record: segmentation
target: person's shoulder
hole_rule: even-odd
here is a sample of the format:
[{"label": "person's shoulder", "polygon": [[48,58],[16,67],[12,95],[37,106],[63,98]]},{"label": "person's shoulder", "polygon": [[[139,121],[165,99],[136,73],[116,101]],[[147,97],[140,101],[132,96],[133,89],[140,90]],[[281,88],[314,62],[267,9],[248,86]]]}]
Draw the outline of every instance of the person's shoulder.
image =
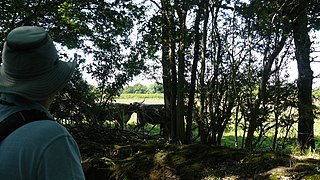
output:
[{"label": "person's shoulder", "polygon": [[58,135],[56,134],[65,135],[70,135],[66,128],[62,125],[56,122],[57,121],[49,120],[41,120],[37,121],[31,122],[27,124],[26,124],[24,128],[27,129],[31,129],[35,132],[33,133],[46,134],[51,134]]},{"label": "person's shoulder", "polygon": [[72,140],[72,137],[66,128],[60,124],[55,121],[51,120],[41,120],[37,121],[31,122],[23,126],[15,131],[12,135],[16,137],[23,137],[26,143],[28,142],[30,143],[34,143],[45,144],[57,140],[55,139],[64,138],[71,138]]},{"label": "person's shoulder", "polygon": [[17,146],[28,147],[28,148],[33,147],[44,147],[49,145],[50,143],[54,142],[59,139],[66,139],[73,141],[73,137],[70,134],[65,127],[55,121],[51,120],[41,120],[32,122],[26,124],[12,132],[3,142],[3,145],[14,142]]}]

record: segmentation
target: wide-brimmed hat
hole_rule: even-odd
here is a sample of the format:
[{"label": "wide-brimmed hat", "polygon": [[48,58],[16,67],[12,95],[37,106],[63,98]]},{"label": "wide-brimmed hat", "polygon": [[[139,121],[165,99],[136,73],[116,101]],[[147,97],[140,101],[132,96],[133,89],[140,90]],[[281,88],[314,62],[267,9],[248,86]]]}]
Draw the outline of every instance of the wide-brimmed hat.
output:
[{"label": "wide-brimmed hat", "polygon": [[59,56],[51,38],[47,32],[42,27],[30,26],[24,26],[13,29],[8,35],[4,44],[2,54],[2,63],[0,67],[0,93],[16,94],[31,100],[37,101],[46,99],[47,98],[63,88],[70,79],[73,72],[76,66],[76,62],[67,62],[59,60]]}]

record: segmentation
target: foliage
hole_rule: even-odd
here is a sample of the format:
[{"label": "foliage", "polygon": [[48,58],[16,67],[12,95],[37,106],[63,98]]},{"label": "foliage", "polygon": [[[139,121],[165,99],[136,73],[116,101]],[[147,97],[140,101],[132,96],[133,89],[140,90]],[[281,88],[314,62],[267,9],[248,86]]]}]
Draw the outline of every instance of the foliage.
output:
[{"label": "foliage", "polygon": [[[202,45],[198,51],[202,51],[201,62],[201,68],[195,76],[198,82],[196,89],[201,97],[196,97],[200,104],[200,120],[197,121],[204,136],[202,137],[205,143],[219,144],[221,136],[230,123],[230,119],[236,116],[236,126],[240,125],[244,133],[252,138],[255,132],[259,133],[258,142],[265,132],[273,128],[278,129],[279,124],[284,123],[283,130],[288,131],[296,118],[296,112],[287,114],[288,109],[296,108],[295,100],[297,94],[295,88],[289,88],[290,92],[283,96],[279,87],[287,88],[287,66],[294,56],[294,52],[292,48],[291,24],[295,19],[296,15],[295,7],[298,1],[288,2],[254,0],[247,3],[239,3],[239,1],[219,1],[219,3],[207,2],[193,2],[184,7],[184,1],[178,2],[163,1],[155,6],[159,13],[150,18],[150,23],[161,28],[162,32],[154,31],[149,31],[154,40],[161,44],[163,48],[157,50],[162,53],[162,62],[163,73],[164,81],[166,106],[170,115],[170,125],[176,128],[179,112],[184,111],[178,103],[182,101],[177,98],[181,92],[185,94],[182,100],[186,103],[192,100],[185,98],[190,96],[191,73],[191,65],[200,66],[197,61],[193,61],[197,54],[196,47],[197,43]],[[196,12],[200,14],[200,24],[203,24],[203,29],[196,27]],[[185,10],[189,24],[185,25],[182,16]],[[202,39],[195,40],[197,33],[202,34]],[[270,82],[272,76],[277,76],[277,82]],[[161,21],[156,23],[152,20],[157,18],[161,15]],[[178,73],[184,72],[183,77],[176,72],[178,68]],[[179,66],[184,63],[184,70]],[[248,140],[248,148],[252,142]],[[209,19],[208,26],[205,22]],[[199,104],[191,104],[192,107]],[[206,37],[206,33],[211,35]],[[280,119],[276,118],[281,115]],[[249,133],[247,133],[249,125]]]},{"label": "foliage", "polygon": [[83,50],[80,54],[86,61],[91,60],[86,57],[92,57],[92,61],[87,68],[88,72],[98,81],[98,89],[101,94],[109,94],[106,98],[107,101],[117,94],[121,88],[144,68],[142,57],[139,53],[139,49],[134,48],[135,44],[129,38],[135,23],[144,16],[144,11],[142,7],[131,1],[122,0],[108,1],[58,0],[42,1],[19,1],[1,1],[0,39],[3,40],[7,33],[12,29],[18,26],[25,25],[36,25],[44,27],[48,30],[54,41],[69,48],[75,48]]},{"label": "foliage", "polygon": [[310,27],[315,29],[320,30],[320,22],[319,18],[320,12],[320,4],[318,0],[311,0],[310,2],[309,11],[308,16],[309,14],[309,21]]},{"label": "foliage", "polygon": [[[58,118],[65,119],[71,119],[72,114],[76,113],[80,122],[83,117],[92,118],[89,114],[95,112],[88,109],[95,109],[113,99],[119,92],[124,85],[145,68],[143,61],[144,59],[140,51],[145,51],[142,49],[138,49],[130,37],[133,30],[133,26],[141,20],[144,16],[144,8],[131,1],[124,0],[100,1],[68,0],[45,0],[18,1],[20,0],[9,1],[5,0],[0,2],[1,6],[0,15],[0,28],[1,50],[3,44],[4,38],[10,30],[18,26],[27,25],[34,25],[41,26],[48,30],[54,41],[62,47],[79,50],[78,57],[87,62],[87,67],[78,70],[74,80],[63,90],[55,104],[52,107],[53,112]],[[86,69],[98,83],[97,92],[99,96],[93,94],[93,89],[82,80],[80,72]],[[61,52],[68,59],[73,58],[66,52]],[[97,99],[100,102],[98,107],[96,103]]]},{"label": "foliage", "polygon": [[148,88],[145,86],[139,83],[136,84],[132,86],[128,86],[123,89],[123,93],[128,94],[147,94],[148,92]]},{"label": "foliage", "polygon": [[158,83],[153,83],[155,84],[151,84],[149,87],[149,91],[151,94],[156,93],[163,93],[164,92],[163,85]]},{"label": "foliage", "polygon": [[[120,94],[120,98],[146,98],[155,96],[164,100],[169,130],[173,138],[177,136],[177,130],[184,130],[184,116],[190,116],[193,124],[197,124],[203,143],[218,145],[222,143],[223,134],[229,129],[239,132],[236,136],[237,142],[244,142],[247,137],[250,124],[254,124],[252,134],[258,135],[254,139],[257,146],[263,142],[268,133],[275,135],[273,140],[279,149],[282,138],[287,139],[297,119],[297,90],[294,83],[288,82],[287,67],[294,57],[293,41],[291,27],[297,13],[293,11],[297,1],[277,1],[253,0],[246,2],[235,0],[207,1],[144,1],[140,4],[133,0],[87,1],[81,0],[49,0],[11,1],[5,0],[0,2],[0,38],[2,47],[6,34],[15,27],[23,25],[37,25],[45,27],[59,47],[78,50],[74,57],[66,52],[61,52],[61,57],[67,60],[77,60],[80,65],[71,81],[59,95],[51,108],[54,115],[60,120],[71,119],[77,122],[88,122],[94,125],[99,113]],[[319,3],[315,0],[311,0],[308,13],[308,29],[319,29]],[[163,84],[153,84],[147,87],[140,84],[126,86],[132,78],[143,72],[150,78],[163,77]],[[82,71],[87,71],[97,82],[97,87],[90,86],[82,78]],[[186,132],[179,132],[182,143]],[[140,95],[140,93],[162,93],[155,95]],[[288,134],[283,137],[275,136],[279,133]],[[315,92],[314,98],[320,93]],[[188,109],[191,113],[187,114]]]},{"label": "foliage", "polygon": [[59,93],[56,97],[50,108],[50,110],[54,116],[58,121],[63,122],[66,120],[72,123],[81,124],[86,121],[87,123],[94,120],[93,115],[96,108],[95,105],[96,94],[93,87],[83,80],[82,75],[80,71],[80,66],[83,61],[76,56],[75,59],[79,64],[69,83]]},{"label": "foliage", "polygon": [[122,93],[127,94],[152,94],[163,93],[163,86],[161,84],[155,83],[148,86],[138,83],[131,86],[125,86],[122,91]]}]

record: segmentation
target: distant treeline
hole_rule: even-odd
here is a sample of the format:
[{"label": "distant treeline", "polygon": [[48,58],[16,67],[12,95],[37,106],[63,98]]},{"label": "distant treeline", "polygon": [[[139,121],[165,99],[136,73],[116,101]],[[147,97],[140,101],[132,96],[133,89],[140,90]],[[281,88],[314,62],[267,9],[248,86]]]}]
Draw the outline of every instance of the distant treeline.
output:
[{"label": "distant treeline", "polygon": [[137,83],[137,84],[130,86],[125,86],[122,91],[121,94],[162,94],[164,92],[163,89],[163,85],[158,83],[156,83],[149,85],[148,86]]}]

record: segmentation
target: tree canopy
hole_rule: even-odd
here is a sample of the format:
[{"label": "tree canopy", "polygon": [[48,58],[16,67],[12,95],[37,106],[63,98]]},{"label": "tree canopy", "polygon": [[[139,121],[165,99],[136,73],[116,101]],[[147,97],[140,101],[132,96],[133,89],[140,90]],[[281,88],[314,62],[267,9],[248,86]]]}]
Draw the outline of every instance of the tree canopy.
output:
[{"label": "tree canopy", "polygon": [[[235,130],[236,144],[251,149],[258,145],[269,132],[274,135],[274,149],[280,147],[277,135],[281,130],[287,139],[293,123],[298,122],[300,135],[299,140],[301,147],[314,147],[313,138],[314,109],[312,95],[312,84],[313,76],[310,64],[315,62],[312,54],[318,46],[319,40],[309,38],[309,32],[319,30],[320,26],[320,6],[317,0],[272,1],[258,0],[243,1],[237,0],[222,0],[216,1],[196,0],[192,1],[180,0],[171,1],[167,0],[149,1],[118,0],[98,1],[70,0],[43,0],[15,1],[3,0],[0,4],[0,30],[1,48],[8,32],[17,26],[28,25],[42,26],[47,30],[59,47],[77,51],[74,55],[60,49],[61,58],[68,61],[75,60],[79,62],[79,66],[71,82],[63,91],[59,99],[53,107],[55,115],[61,117],[76,117],[80,123],[84,120],[95,122],[99,115],[94,109],[103,110],[135,76],[144,73],[150,77],[162,79],[166,115],[165,137],[172,142],[181,143],[192,143],[192,128],[196,124],[202,143],[217,145],[221,144],[223,133],[232,125]],[[299,76],[295,83],[288,80],[288,64],[293,62],[298,64]],[[97,81],[97,87],[92,87],[83,80],[82,74],[85,70]],[[156,85],[153,90],[160,90]]]}]

